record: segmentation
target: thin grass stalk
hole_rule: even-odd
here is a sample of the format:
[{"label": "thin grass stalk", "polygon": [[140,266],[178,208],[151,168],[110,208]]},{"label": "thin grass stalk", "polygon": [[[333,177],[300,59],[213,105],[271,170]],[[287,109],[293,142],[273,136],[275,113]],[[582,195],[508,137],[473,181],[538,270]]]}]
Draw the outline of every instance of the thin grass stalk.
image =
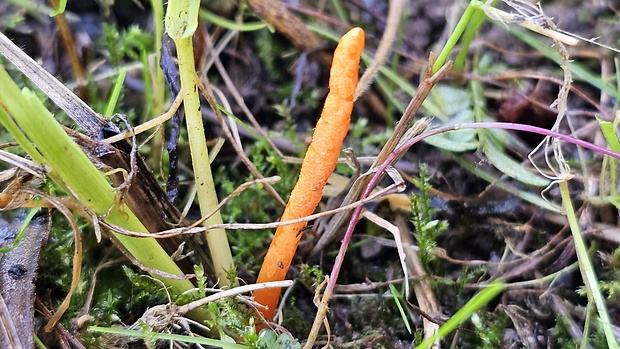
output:
[{"label": "thin grass stalk", "polygon": [[446,62],[451,52],[454,48],[461,37],[471,19],[475,12],[480,11],[473,3],[478,3],[478,1],[472,0],[459,20],[452,33],[448,39],[442,50],[437,57],[437,58],[432,67],[431,75],[435,74]]},{"label": "thin grass stalk", "polygon": [[[486,19],[486,14],[481,10],[477,10],[479,11],[474,11],[464,32],[461,39],[461,48],[459,52],[454,60],[454,64],[453,68],[455,72],[459,73],[463,73],[465,68],[465,64],[469,50],[469,46],[473,40],[479,28]],[[498,1],[492,1],[491,6],[493,5]]]},{"label": "thin grass stalk", "polygon": [[439,328],[436,334],[426,339],[415,348],[418,349],[425,349],[430,348],[436,340],[444,337],[456,329],[458,326],[471,317],[474,312],[481,308],[503,291],[505,285],[500,281],[496,281],[487,286],[486,288],[475,295]]},{"label": "thin grass stalk", "polygon": [[[563,180],[558,182],[561,192],[562,202],[572,235],[579,264],[582,276],[587,293],[589,302],[593,301],[597,309],[599,317],[599,325],[602,326],[607,342],[609,348],[620,348],[614,336],[610,318],[607,309],[603,296],[600,290],[598,281],[583,238],[581,234],[581,230],[572,203],[568,186],[568,180]],[[583,336],[588,336],[585,332]]]},{"label": "thin grass stalk", "polygon": [[[204,129],[196,80],[192,35],[197,27],[199,1],[193,0],[171,0],[166,15],[166,31],[176,44],[181,84],[182,89],[190,149],[201,215],[206,216],[218,205],[218,201],[213,180]],[[221,229],[213,229],[205,232],[218,281],[222,286],[229,285],[228,273],[234,269],[234,263],[225,230]],[[203,222],[204,226],[223,223],[219,210]]]}]

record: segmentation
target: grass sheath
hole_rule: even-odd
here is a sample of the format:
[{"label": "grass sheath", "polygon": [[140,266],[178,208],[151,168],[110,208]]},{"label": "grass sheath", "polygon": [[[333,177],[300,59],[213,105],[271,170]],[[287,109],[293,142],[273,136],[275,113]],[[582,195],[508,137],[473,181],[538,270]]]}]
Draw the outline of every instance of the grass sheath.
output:
[{"label": "grass sheath", "polygon": [[[281,219],[282,222],[301,218],[312,214],[322,198],[322,191],[330,175],[335,169],[344,139],[348,131],[353,104],[353,99],[358,80],[359,63],[364,44],[365,35],[361,28],[353,28],[341,38],[335,51],[330,74],[329,86],[330,90],[324,105],[321,116],[316,126],[311,144],[303,161],[299,177],[290,197]],[[307,222],[301,222],[278,227],[262,264],[257,283],[284,280]],[[268,308],[259,310],[268,321],[272,319],[277,305],[281,289],[276,288],[254,291],[255,301]]]}]

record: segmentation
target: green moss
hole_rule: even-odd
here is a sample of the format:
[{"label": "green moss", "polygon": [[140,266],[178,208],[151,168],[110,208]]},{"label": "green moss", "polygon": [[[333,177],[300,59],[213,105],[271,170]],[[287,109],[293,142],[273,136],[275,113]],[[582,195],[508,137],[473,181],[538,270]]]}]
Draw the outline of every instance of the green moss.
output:
[{"label": "green moss", "polygon": [[[281,215],[283,208],[275,199],[270,196],[262,185],[256,185],[247,189],[230,201],[222,210],[222,217],[225,222],[250,223],[269,223],[274,221]],[[249,157],[259,171],[266,177],[277,175],[281,176],[281,180],[273,185],[276,190],[285,201],[296,181],[299,165],[287,164],[264,143],[259,141],[247,148],[250,152]],[[236,264],[252,269],[257,269],[260,265],[256,259],[266,248],[273,234],[273,229],[263,230],[239,230],[229,231],[229,236],[231,247]],[[241,166],[232,167],[226,164],[219,167],[215,172],[215,177],[218,182],[219,197],[223,198],[230,194],[240,184],[255,178]]]},{"label": "green moss", "polygon": [[428,169],[425,164],[421,163],[419,177],[413,181],[420,193],[413,194],[411,198],[412,218],[409,220],[413,223],[415,230],[414,235],[419,248],[418,255],[423,265],[427,271],[432,272],[431,263],[434,259],[432,252],[435,248],[437,244],[437,239],[441,233],[447,230],[448,225],[447,221],[434,219],[434,215],[440,210],[431,207],[431,198],[428,191],[431,189],[430,180]]},{"label": "green moss", "polygon": [[106,55],[112,65],[117,68],[122,64],[123,60],[127,59],[135,61],[141,61],[140,56],[141,52],[153,52],[154,46],[152,35],[144,32],[137,26],[132,26],[123,31],[119,31],[113,24],[105,23],[103,25],[102,46],[106,48]]}]

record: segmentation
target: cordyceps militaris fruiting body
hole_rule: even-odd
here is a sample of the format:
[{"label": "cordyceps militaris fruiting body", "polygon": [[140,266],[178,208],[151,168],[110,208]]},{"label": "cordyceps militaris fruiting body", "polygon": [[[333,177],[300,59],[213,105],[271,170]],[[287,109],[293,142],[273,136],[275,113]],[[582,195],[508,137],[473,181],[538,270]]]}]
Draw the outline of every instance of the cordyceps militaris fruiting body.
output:
[{"label": "cordyceps militaris fruiting body", "polygon": [[[361,28],[353,28],[341,38],[335,51],[330,72],[329,86],[330,90],[313,134],[313,138],[302,164],[299,178],[291,194],[281,219],[282,222],[298,219],[312,214],[321,200],[323,189],[336,166],[343,142],[348,130],[354,101],[354,95],[358,80],[359,64],[364,45],[365,35]],[[264,260],[256,283],[284,280],[288,269],[293,258],[307,222],[301,222],[278,227]],[[276,288],[254,291],[254,297],[257,302],[268,308],[259,310],[268,321],[272,319],[276,309],[281,289]]]}]

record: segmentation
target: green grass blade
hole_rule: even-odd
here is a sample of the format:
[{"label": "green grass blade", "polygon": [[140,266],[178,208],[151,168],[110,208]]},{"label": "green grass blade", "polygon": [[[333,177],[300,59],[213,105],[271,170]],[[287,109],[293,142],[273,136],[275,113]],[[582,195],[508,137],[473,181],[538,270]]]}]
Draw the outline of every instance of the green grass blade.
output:
[{"label": "green grass blade", "polygon": [[260,21],[261,22],[252,22],[248,23],[244,22],[240,23],[224,18],[206,10],[200,10],[200,15],[203,19],[223,28],[230,30],[242,32],[246,32],[259,30],[268,27],[268,23]]},{"label": "green grass blade", "polygon": [[126,75],[127,70],[124,68],[120,70],[120,71],[115,82],[103,115],[108,117],[112,116],[117,105],[122,89]]},{"label": "green grass blade", "polygon": [[434,74],[444,65],[448,58],[450,54],[463,34],[468,25],[468,24],[476,12],[481,11],[479,8],[473,5],[479,1],[472,0],[459,20],[452,33],[448,39],[442,50],[438,56],[432,68],[432,74]]},{"label": "green grass blade", "polygon": [[173,334],[165,333],[158,333],[142,331],[138,331],[123,329],[98,327],[96,326],[92,326],[87,328],[89,332],[107,333],[119,336],[136,337],[151,340],[165,340],[189,343],[206,345],[224,349],[249,349],[249,347],[244,345],[214,339]]},{"label": "green grass blade", "polygon": [[605,139],[607,142],[609,148],[615,152],[620,153],[620,142],[616,133],[615,128],[612,122],[606,121],[599,119],[597,119],[598,122]]},{"label": "green grass blade", "polygon": [[390,284],[389,287],[394,300],[397,307],[398,308],[404,323],[410,335],[412,332],[411,327],[408,320],[407,316],[399,300],[400,294],[396,289],[394,285]]},{"label": "green grass blade", "polygon": [[[207,147],[196,79],[193,45],[191,35],[185,36],[177,34],[182,26],[177,22],[189,23],[198,20],[198,9],[194,12],[183,7],[189,1],[173,0],[169,3],[166,15],[166,28],[168,35],[172,37],[176,44],[181,86],[183,95],[183,104],[186,115],[186,122],[191,156],[195,179],[198,200],[202,216],[207,216],[219,204],[210,165],[209,152]],[[231,284],[228,277],[230,271],[235,270],[234,264],[226,232],[222,229],[213,229],[205,233],[218,281],[223,286]],[[203,222],[206,225],[222,224],[221,212],[217,211]],[[193,1],[199,5],[200,1]]]},{"label": "green grass blade", "polygon": [[[603,296],[599,287],[598,280],[588,253],[572,203],[568,186],[568,181],[559,181],[563,207],[570,226],[580,269],[589,300],[593,300],[598,312],[600,324],[607,340],[608,348],[616,349],[620,348],[614,336],[610,318],[607,309]],[[588,336],[585,332],[583,336]]]},{"label": "green grass blade", "polygon": [[447,321],[441,326],[435,335],[426,339],[415,348],[418,349],[423,349],[430,348],[437,339],[444,337],[456,329],[458,325],[462,323],[466,320],[476,311],[485,305],[500,293],[504,287],[504,283],[496,281],[477,294],[466,304],[460,309]]}]

